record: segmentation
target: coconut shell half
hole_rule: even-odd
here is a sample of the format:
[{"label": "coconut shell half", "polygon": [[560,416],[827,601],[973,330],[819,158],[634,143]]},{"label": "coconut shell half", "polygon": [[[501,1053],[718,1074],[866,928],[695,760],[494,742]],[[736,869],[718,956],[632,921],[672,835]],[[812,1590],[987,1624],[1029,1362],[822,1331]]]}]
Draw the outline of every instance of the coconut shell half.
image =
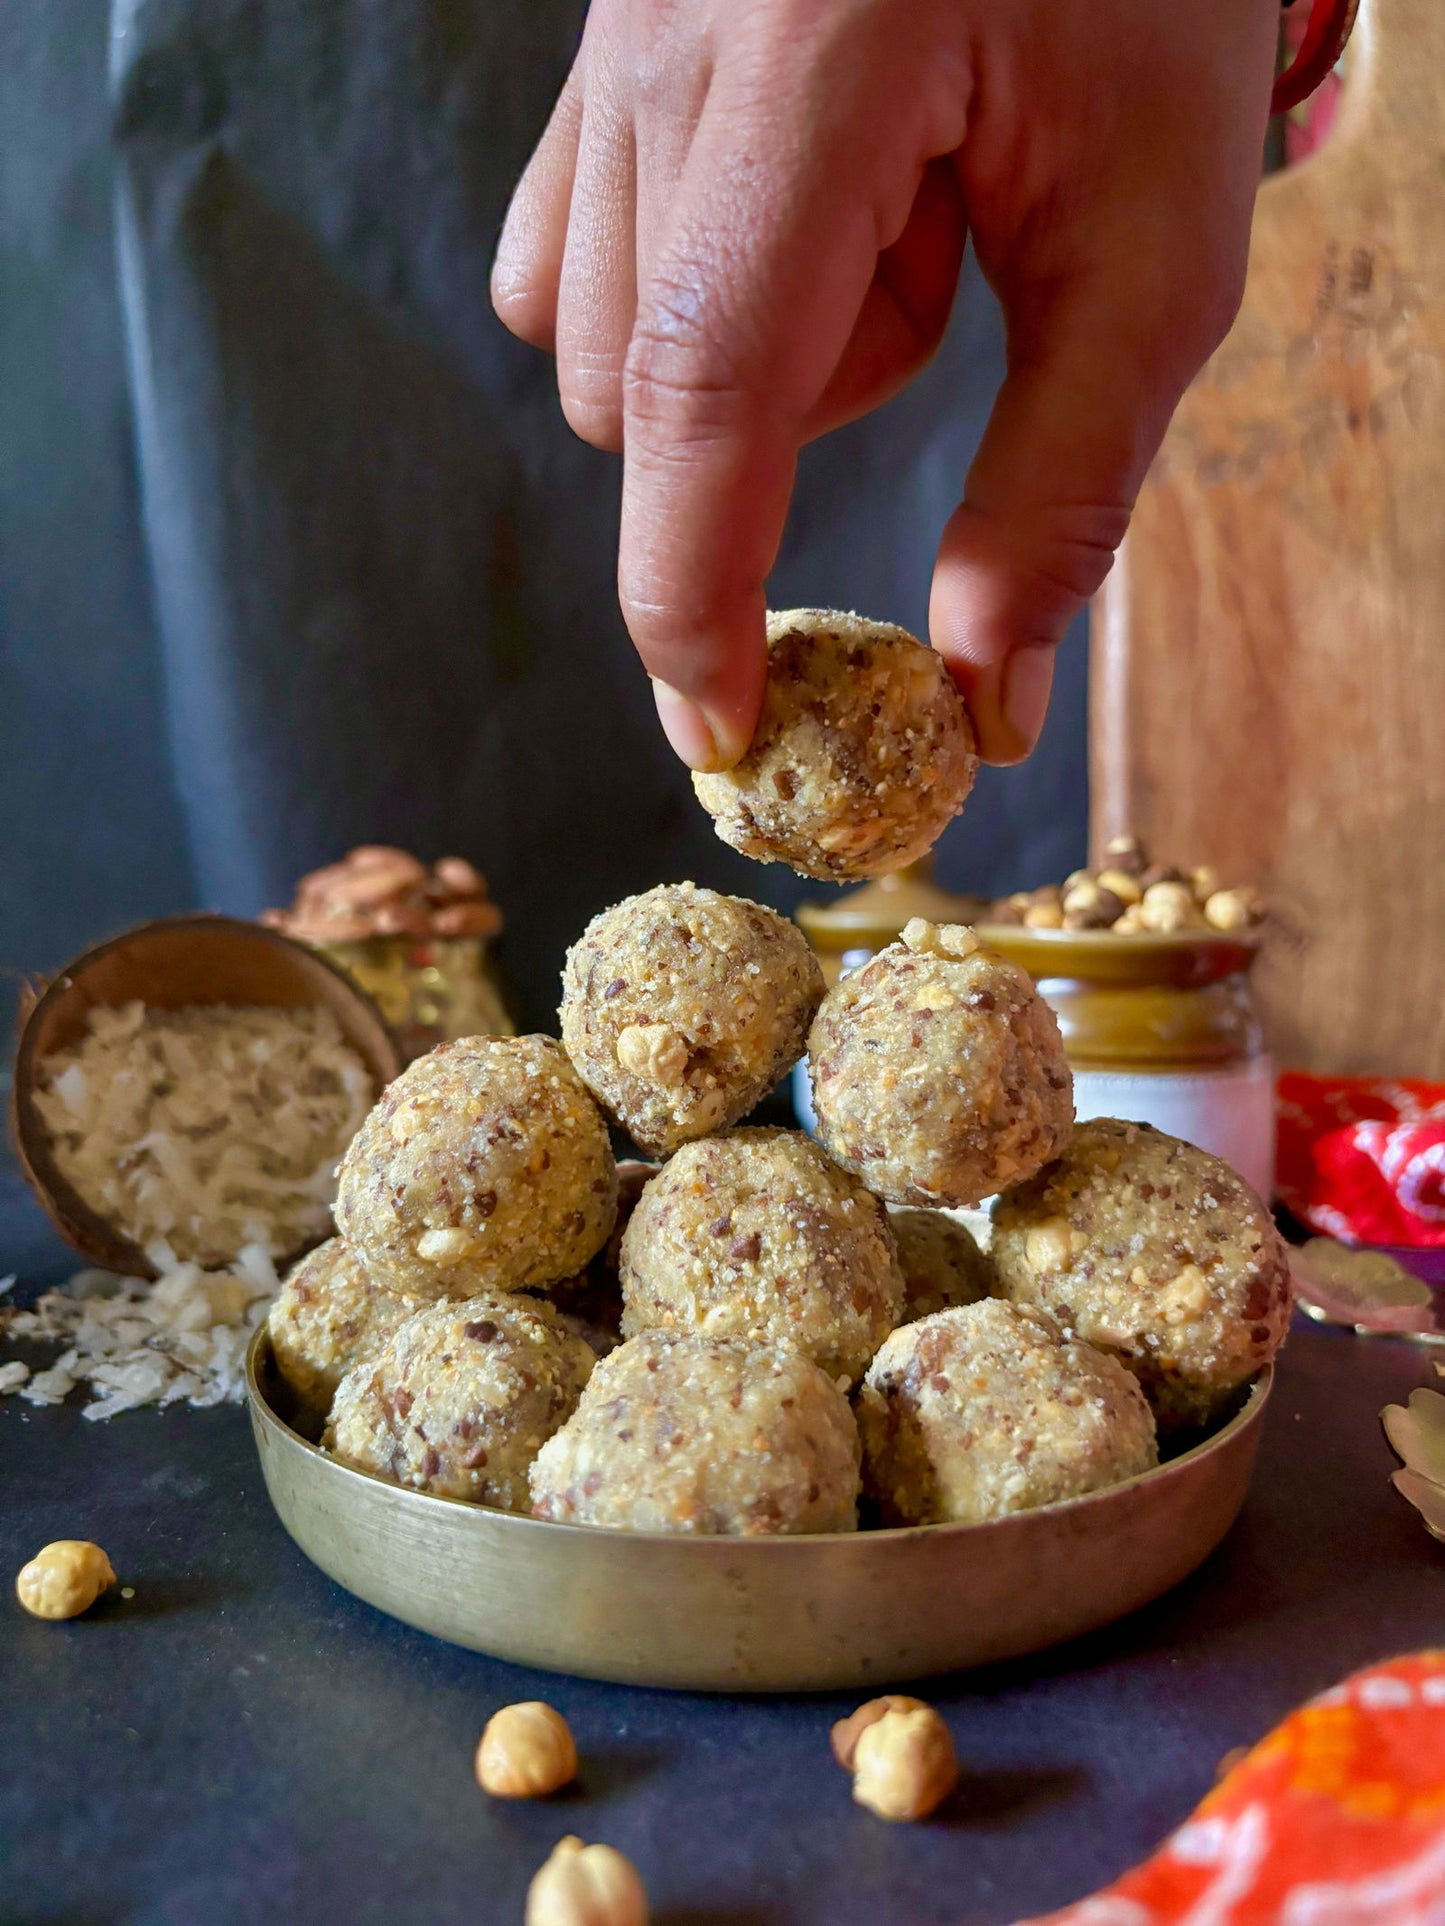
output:
[{"label": "coconut shell half", "polygon": [[[14,1066],[11,1117],[14,1140],[27,1177],[60,1236],[92,1263],[123,1275],[153,1277],[157,1273],[139,1246],[84,1202],[58,1169],[35,1099],[43,1060],[81,1039],[92,1007],[118,1007],[137,1000],[152,1008],[174,1010],[208,1003],[293,1009],[323,1005],[332,1010],[343,1035],[369,1068],[377,1096],[403,1067],[398,1047],[375,1004],[341,969],[311,949],[259,924],[215,915],[195,915],[146,923],[87,951],[50,980],[23,1013]],[[300,1250],[278,1256],[278,1267],[303,1254]]]}]

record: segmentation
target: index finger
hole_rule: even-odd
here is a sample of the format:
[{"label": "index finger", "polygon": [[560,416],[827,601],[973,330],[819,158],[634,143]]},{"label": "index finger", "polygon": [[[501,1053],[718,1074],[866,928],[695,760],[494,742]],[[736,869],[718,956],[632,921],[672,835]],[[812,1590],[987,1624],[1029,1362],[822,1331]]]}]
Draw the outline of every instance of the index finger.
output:
[{"label": "index finger", "polygon": [[744,752],[754,729],[765,675],[765,584],[780,542],[807,417],[839,361],[871,281],[881,241],[874,199],[861,174],[857,142],[801,137],[808,116],[791,115],[775,93],[743,112],[715,80],[638,311],[623,377],[625,480],[618,587],[629,630],[658,690],[660,716],[676,751],[695,768],[726,768]]}]

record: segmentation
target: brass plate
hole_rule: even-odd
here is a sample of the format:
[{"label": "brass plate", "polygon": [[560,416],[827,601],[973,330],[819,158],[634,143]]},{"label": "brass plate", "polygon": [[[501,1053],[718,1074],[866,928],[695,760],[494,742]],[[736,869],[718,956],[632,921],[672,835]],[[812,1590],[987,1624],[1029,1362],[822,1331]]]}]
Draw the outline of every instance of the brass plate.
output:
[{"label": "brass plate", "polygon": [[1020,1656],[1096,1629],[1150,1601],[1183,1579],[1214,1549],[1239,1513],[1253,1466],[1273,1374],[1264,1372],[1235,1416],[1206,1441],[1154,1471],[1097,1494],[990,1523],[749,1540],[620,1533],[532,1520],[403,1489],[330,1460],[283,1421],[267,1331],[262,1327],[248,1352],[247,1390],[263,1475],[281,1521],[302,1550],[333,1579],[380,1610],[446,1640],[528,1666],[637,1685],[723,1691],[878,1690],[906,1680]]}]

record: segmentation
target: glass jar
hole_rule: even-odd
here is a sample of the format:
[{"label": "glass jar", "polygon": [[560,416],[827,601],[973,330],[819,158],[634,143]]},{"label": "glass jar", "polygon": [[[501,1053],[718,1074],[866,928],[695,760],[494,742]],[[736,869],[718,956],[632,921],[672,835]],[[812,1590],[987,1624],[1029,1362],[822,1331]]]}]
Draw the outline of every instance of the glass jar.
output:
[{"label": "glass jar", "polygon": [[1073,1074],[1078,1119],[1107,1116],[1145,1122],[1221,1156],[1267,1200],[1273,1193],[1275,1145],[1275,1080],[1250,982],[1259,941],[1249,937],[1201,931],[1159,934],[1048,930],[984,924],[978,932],[987,943],[1028,971],[1057,1016]]}]

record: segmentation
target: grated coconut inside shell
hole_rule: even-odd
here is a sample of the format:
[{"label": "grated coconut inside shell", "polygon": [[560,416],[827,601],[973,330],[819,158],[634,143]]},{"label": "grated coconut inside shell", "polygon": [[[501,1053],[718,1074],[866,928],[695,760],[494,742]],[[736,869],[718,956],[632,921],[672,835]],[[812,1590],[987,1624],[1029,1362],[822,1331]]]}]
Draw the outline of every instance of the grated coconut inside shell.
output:
[{"label": "grated coconut inside shell", "polygon": [[87,1033],[74,1049],[49,1057],[37,1102],[63,1173],[86,1202],[142,1247],[160,1275],[154,1283],[89,1269],[39,1298],[33,1310],[0,1309],[0,1338],[63,1345],[56,1362],[39,1371],[20,1358],[0,1363],[0,1395],[15,1394],[36,1405],[60,1404],[80,1384],[94,1394],[83,1415],[100,1420],[139,1406],[183,1401],[199,1407],[242,1401],[246,1347],[279,1287],[273,1258],[329,1233],[337,1162],[372,1105],[371,1077],[329,1011],[198,1006],[170,1013],[135,1004],[91,1011]]},{"label": "grated coconut inside shell", "polygon": [[327,1234],[336,1165],[372,1104],[371,1077],[329,1010],[197,1006],[176,1011],[150,1010],[135,1001],[121,1008],[95,1008],[79,1045],[46,1058],[35,1101],[62,1173],[88,1205],[144,1248],[163,1240],[176,1259],[223,1267],[253,1243],[281,1253]]}]

